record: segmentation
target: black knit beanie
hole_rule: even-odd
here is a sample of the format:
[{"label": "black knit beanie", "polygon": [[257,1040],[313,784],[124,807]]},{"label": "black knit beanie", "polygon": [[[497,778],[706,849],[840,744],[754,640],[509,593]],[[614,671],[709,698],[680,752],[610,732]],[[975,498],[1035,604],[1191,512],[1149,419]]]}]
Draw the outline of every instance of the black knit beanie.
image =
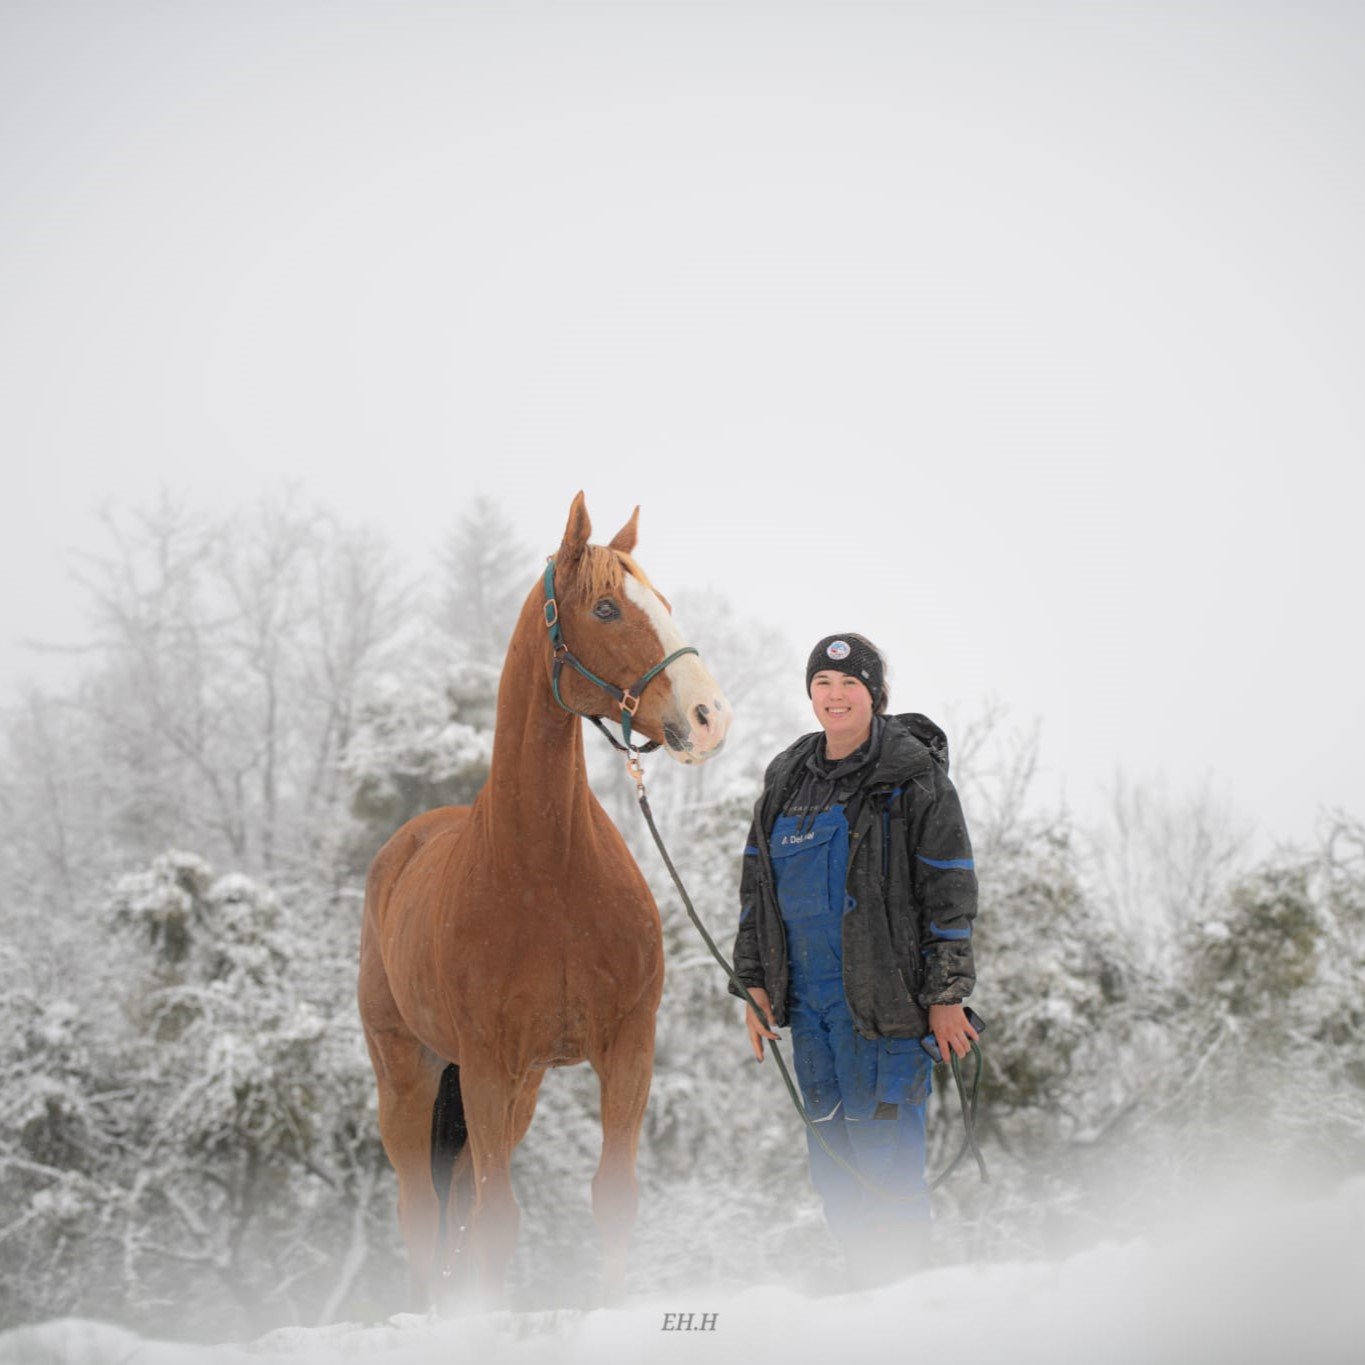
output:
[{"label": "black knit beanie", "polygon": [[806,669],[806,689],[810,696],[812,679],[816,673],[828,669],[859,678],[867,686],[872,698],[874,711],[879,707],[885,691],[885,663],[875,647],[864,636],[846,632],[823,637],[815,646],[808,659]]}]

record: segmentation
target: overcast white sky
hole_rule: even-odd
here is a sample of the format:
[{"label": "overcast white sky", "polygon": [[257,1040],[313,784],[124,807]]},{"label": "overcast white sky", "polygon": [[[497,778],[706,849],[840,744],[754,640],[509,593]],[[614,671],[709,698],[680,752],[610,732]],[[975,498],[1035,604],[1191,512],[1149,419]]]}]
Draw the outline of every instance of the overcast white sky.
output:
[{"label": "overcast white sky", "polygon": [[43,675],[23,639],[79,640],[83,626],[63,556],[94,543],[99,501],[146,502],[164,485],[210,505],[231,504],[290,479],[346,517],[375,524],[420,562],[477,489],[499,499],[538,554],[555,548],[572,494],[582,486],[603,539],[642,503],[641,559],[665,591],[711,584],[806,647],[830,629],[863,629],[891,654],[903,708],[969,713],[988,692],[1043,724],[1047,784],[1084,811],[1117,765],[1191,788],[1207,777],[1273,836],[1304,836],[1324,804],[1365,812],[1365,738],[1358,689],[1365,349],[1364,7],[1320,4],[690,5],[5,3],[0,8],[0,444],[7,469],[0,515],[0,684]]}]

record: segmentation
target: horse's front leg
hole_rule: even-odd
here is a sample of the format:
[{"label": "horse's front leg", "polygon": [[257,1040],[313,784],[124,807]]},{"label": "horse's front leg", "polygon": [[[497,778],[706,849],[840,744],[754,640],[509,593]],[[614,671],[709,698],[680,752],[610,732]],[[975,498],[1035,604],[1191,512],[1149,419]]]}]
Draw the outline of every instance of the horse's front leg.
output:
[{"label": "horse's front leg", "polygon": [[472,1168],[474,1203],[468,1242],[477,1280],[475,1290],[481,1308],[503,1307],[507,1265],[514,1251],[521,1217],[510,1177],[511,1153],[519,1134],[519,1114],[525,1107],[519,1104],[527,1079],[513,1076],[496,1064],[471,1060],[461,1067],[461,1076]]},{"label": "horse's front leg", "polygon": [[638,1207],[637,1148],[652,1076],[656,1006],[652,1003],[626,1019],[602,1053],[591,1060],[600,1082],[603,1145],[600,1162],[592,1183],[594,1215],[603,1248],[603,1301],[616,1304],[623,1297],[628,1246]]}]

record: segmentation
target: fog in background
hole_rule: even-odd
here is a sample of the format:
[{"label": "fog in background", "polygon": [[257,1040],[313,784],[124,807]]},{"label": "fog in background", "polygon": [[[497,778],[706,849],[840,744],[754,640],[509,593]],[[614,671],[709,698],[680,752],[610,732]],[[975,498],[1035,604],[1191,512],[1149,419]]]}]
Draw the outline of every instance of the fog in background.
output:
[{"label": "fog in background", "polygon": [[1086,810],[1119,769],[1233,799],[1268,844],[1309,833],[1319,807],[1365,808],[1356,689],[1362,410],[1362,11],[1358,5],[686,6],[8,4],[0,13],[0,440],[10,478],[0,514],[0,675],[12,686],[70,666],[25,642],[83,643],[88,629],[66,570],[69,554],[103,544],[96,508],[149,502],[164,487],[214,506],[292,482],[345,517],[373,523],[421,564],[476,489],[500,500],[536,557],[553,549],[575,490],[610,531],[642,503],[642,552],[663,583],[711,586],[800,645],[847,624],[883,644],[897,669],[897,702],[941,718],[993,695],[1044,724],[1047,789]]},{"label": "fog in background", "polygon": [[[1348,1359],[1365,1326],[1343,1275],[1360,1261],[1365,1119],[1365,782],[1357,691],[1365,128],[1360,80],[1365,11],[1346,5],[89,5],[0,6],[0,564],[0,1324],[104,1316],[141,1335],[242,1342],[279,1328],[264,1353],[620,1358],[657,1343],[655,1308],[730,1312],[728,1340],[688,1342],[708,1359],[869,1340],[914,1321],[920,1350],[1000,1358]],[[581,487],[602,542],[641,504],[640,558],[736,707],[725,755],[696,772],[651,759],[650,794],[704,919],[729,947],[740,846],[765,760],[807,726],[800,661],[828,630],[862,630],[891,657],[893,703],[944,723],[981,873],[978,1005],[991,1022],[982,1140],[995,1180],[960,1172],[936,1197],[936,1268],[867,1299],[834,1299],[838,1269],[778,1079],[747,1061],[737,1012],[643,834],[614,757],[587,734],[593,780],[655,888],[668,954],[627,1313],[584,1316],[598,1273],[587,1190],[600,1142],[588,1069],[552,1074],[515,1170],[524,1222],[511,1282],[517,1316],[444,1326],[399,1320],[404,1270],[353,992],[362,875],[373,850],[414,811],[471,799],[486,775],[501,647]],[[943,1073],[930,1116],[930,1169],[951,1159],[961,1129]],[[90,1353],[133,1350],[110,1329]],[[38,1349],[0,1336],[0,1361]]]}]

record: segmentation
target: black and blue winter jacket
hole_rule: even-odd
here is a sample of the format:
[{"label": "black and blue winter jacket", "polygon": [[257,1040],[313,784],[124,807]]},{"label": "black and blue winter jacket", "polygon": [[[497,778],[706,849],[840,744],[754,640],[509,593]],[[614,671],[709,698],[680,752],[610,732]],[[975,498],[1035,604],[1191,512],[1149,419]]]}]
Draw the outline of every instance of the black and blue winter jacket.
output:
[{"label": "black and blue winter jacket", "polygon": [[[856,1028],[867,1037],[920,1038],[928,1032],[927,1006],[962,1002],[975,982],[971,933],[978,898],[972,851],[958,797],[948,775],[947,737],[937,725],[915,712],[884,718],[877,752],[862,772],[858,789],[843,806],[850,825],[845,909],[841,937],[844,993]],[[803,736],[769,764],[745,850],[740,890],[740,922],[733,955],[736,975],[746,988],[763,987],[769,994],[776,1024],[788,1023],[790,968],[769,843],[773,827],[807,773],[811,755],[822,751],[823,731]]]}]

